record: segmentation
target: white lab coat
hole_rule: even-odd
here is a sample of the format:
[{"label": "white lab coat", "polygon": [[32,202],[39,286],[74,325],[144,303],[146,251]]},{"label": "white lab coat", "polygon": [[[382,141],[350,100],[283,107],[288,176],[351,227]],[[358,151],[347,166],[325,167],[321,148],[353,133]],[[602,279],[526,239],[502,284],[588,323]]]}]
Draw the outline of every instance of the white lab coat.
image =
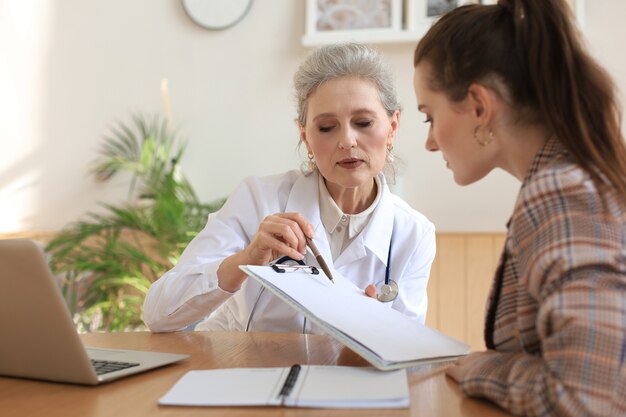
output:
[{"label": "white lab coat", "polygon": [[[189,244],[175,267],[151,285],[144,303],[144,321],[152,331],[161,332],[179,330],[199,321],[196,330],[226,330],[245,331],[247,327],[252,331],[295,332],[320,332],[297,312],[268,291],[261,292],[261,285],[248,278],[237,292],[229,293],[218,287],[217,270],[222,260],[248,246],[265,216],[280,212],[301,212],[315,230],[315,243],[332,270],[345,277],[361,288],[384,279],[390,241],[393,233],[390,276],[399,284],[399,295],[389,306],[420,322],[424,323],[427,307],[427,284],[431,265],[435,255],[435,230],[433,224],[425,217],[389,191],[384,178],[381,173],[382,193],[380,201],[364,229],[333,262],[328,241],[320,216],[318,184],[318,172],[305,176],[299,171],[293,170],[280,175],[248,178],[241,183],[220,210],[210,215],[206,226]],[[308,252],[304,261],[310,265],[317,265],[315,258]]]}]

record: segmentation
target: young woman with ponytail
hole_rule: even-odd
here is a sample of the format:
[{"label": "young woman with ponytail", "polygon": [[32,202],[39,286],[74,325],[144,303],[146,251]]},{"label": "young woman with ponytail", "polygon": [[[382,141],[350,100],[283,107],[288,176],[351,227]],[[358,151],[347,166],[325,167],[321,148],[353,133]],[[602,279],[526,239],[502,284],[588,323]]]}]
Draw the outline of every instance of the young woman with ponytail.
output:
[{"label": "young woman with ponytail", "polygon": [[486,398],[517,415],[536,416],[626,416],[626,148],[620,128],[620,112],[611,78],[585,51],[565,0],[500,0],[497,5],[471,5],[459,7],[439,19],[419,43],[414,54],[414,85],[419,108],[430,125],[426,146],[429,151],[441,151],[458,184],[465,185],[479,180],[496,167],[503,169],[519,179],[522,185],[508,226],[507,239],[490,294],[485,329],[487,351],[469,354],[446,370],[468,395]]}]

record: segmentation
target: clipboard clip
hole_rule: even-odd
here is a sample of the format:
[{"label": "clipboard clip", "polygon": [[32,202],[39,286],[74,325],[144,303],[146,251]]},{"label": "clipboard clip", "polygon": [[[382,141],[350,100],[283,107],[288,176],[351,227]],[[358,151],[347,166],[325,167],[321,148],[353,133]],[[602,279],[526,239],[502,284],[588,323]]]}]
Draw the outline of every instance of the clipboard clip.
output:
[{"label": "clipboard clip", "polygon": [[301,265],[277,264],[271,264],[272,269],[278,273],[301,271],[307,272],[314,275],[319,275],[319,270],[315,266]]},{"label": "clipboard clip", "polygon": [[[287,256],[283,256],[274,262],[271,266],[274,271],[278,273],[301,271],[308,272],[314,275],[319,275],[319,270],[314,266],[309,266],[305,264],[302,260],[296,260]],[[295,262],[295,264],[287,263],[288,262]]]}]

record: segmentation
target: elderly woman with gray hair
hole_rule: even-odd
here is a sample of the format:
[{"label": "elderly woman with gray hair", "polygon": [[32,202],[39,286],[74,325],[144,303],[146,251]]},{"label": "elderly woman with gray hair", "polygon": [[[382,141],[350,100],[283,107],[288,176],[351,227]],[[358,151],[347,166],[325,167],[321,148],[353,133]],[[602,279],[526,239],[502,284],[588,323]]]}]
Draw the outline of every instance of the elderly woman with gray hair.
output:
[{"label": "elderly woman with gray hair", "polygon": [[153,332],[176,331],[198,322],[197,330],[266,331],[316,333],[317,329],[301,315],[245,275],[238,265],[265,265],[284,256],[316,266],[315,256],[306,252],[307,239],[312,239],[332,271],[343,276],[368,293],[388,275],[397,285],[397,295],[388,300],[392,307],[419,322],[424,322],[427,308],[426,289],[431,265],[435,255],[435,231],[431,222],[389,191],[383,171],[392,167],[392,151],[399,124],[400,111],[390,70],[377,52],[360,44],[338,44],[315,49],[301,64],[294,77],[298,115],[297,119],[301,143],[306,148],[308,159],[302,169],[265,177],[250,177],[242,182],[219,211],[210,215],[206,226],[187,247],[176,266],[153,284],[144,303],[144,321]]}]

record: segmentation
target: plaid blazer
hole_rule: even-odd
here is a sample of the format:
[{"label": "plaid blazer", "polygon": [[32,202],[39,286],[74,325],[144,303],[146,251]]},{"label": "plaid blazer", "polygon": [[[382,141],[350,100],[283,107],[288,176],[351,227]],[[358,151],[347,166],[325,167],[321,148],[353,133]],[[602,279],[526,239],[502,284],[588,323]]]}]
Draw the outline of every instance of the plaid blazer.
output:
[{"label": "plaid blazer", "polygon": [[611,196],[604,202],[586,172],[581,169],[555,139],[550,139],[536,155],[522,185],[508,228],[506,243],[490,293],[485,329],[485,341],[490,351],[475,358],[460,387],[469,395],[485,397],[517,415],[534,416],[626,416],[626,207]]}]

